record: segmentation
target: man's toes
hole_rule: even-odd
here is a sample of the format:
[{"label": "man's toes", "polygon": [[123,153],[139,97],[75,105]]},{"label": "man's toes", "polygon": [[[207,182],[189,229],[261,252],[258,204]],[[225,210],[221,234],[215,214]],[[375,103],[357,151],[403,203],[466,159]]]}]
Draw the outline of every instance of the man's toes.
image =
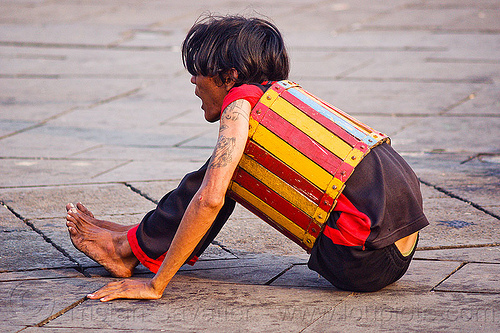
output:
[{"label": "man's toes", "polygon": [[66,210],[68,211],[73,208],[75,207],[72,203],[68,203],[66,206]]},{"label": "man's toes", "polygon": [[76,236],[78,234],[78,230],[76,225],[72,222],[71,221],[67,221],[66,225],[67,225],[68,230],[71,236]]},{"label": "man's toes", "polygon": [[94,218],[94,216],[91,211],[90,211],[80,202],[78,203],[77,204],[77,208],[83,213],[93,218]]},{"label": "man's toes", "polygon": [[77,213],[73,212],[75,211],[70,210],[67,215],[66,217],[67,223],[70,222],[71,222],[74,227],[75,228],[79,229],[84,226],[83,225],[81,222],[81,220]]}]

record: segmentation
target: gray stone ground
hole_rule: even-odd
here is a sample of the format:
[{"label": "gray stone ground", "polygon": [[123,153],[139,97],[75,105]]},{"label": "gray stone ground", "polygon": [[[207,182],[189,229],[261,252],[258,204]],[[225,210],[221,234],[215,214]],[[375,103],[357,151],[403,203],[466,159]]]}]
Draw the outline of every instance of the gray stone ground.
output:
[{"label": "gray stone ground", "polygon": [[[0,252],[0,332],[188,331],[219,332],[355,332],[362,331],[489,332],[500,331],[500,145],[500,0],[434,0],[246,1],[154,1],[1,0],[0,5]],[[183,267],[158,302],[122,300],[104,304],[83,297],[112,280],[102,268],[73,248],[64,226],[65,202],[83,201],[99,217],[133,225],[187,172],[199,167],[210,155],[218,126],[205,123],[192,87],[180,61],[179,45],[192,23],[204,12],[262,14],[271,18],[284,33],[292,60],[292,78],[312,92],[391,136],[395,147],[419,174],[430,226],[422,231],[418,252],[407,274],[398,282],[378,292],[366,294],[338,291],[306,267],[306,253],[240,207],[195,267]],[[152,275],[143,267],[137,270],[137,278],[147,278]]]}]

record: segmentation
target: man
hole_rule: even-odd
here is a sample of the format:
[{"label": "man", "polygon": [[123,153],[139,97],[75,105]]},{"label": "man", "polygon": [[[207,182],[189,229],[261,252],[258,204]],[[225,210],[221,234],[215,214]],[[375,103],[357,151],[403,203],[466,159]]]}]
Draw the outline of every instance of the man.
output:
[{"label": "man", "polygon": [[[156,299],[161,297],[170,280],[184,263],[193,263],[216,235],[233,210],[235,202],[226,195],[237,166],[243,156],[249,133],[250,114],[271,82],[288,79],[289,61],[281,35],[275,26],[265,20],[235,16],[208,17],[198,22],[192,27],[184,41],[182,51],[184,65],[192,75],[191,82],[196,86],[195,93],[201,100],[205,118],[209,122],[219,121],[219,136],[210,160],[199,170],[187,175],[176,189],[165,196],[154,211],[148,213],[139,225],[130,227],[96,219],[82,204],[67,204],[67,227],[74,246],[102,265],[115,277],[129,277],[139,261],[156,274],[150,281],[125,280],[110,283],[87,297],[107,301],[118,298]],[[400,278],[407,270],[415,248],[419,230],[428,224],[423,213],[418,181],[409,167],[387,143],[381,143],[367,154],[353,173],[326,223],[325,231],[319,235],[311,251],[310,268],[315,270],[339,288],[362,291],[378,290]],[[363,233],[348,236],[348,243],[344,236],[352,230],[364,229]]]}]

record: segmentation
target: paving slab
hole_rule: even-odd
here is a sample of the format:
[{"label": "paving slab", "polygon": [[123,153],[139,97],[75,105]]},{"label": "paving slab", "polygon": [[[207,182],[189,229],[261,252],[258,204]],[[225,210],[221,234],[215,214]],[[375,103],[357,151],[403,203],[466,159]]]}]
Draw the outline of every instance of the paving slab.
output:
[{"label": "paving slab", "polygon": [[[459,331],[482,332],[496,332],[500,326],[498,315],[500,308],[498,304],[498,295],[481,295],[461,293],[422,292],[401,292],[388,290],[375,293],[355,294],[349,297],[307,328],[304,332],[364,332],[368,330],[390,332],[408,331],[415,332],[425,331],[434,332],[455,332]],[[309,315],[306,309],[295,308],[295,312],[290,311],[288,318],[300,317]]]},{"label": "paving slab", "polygon": [[454,62],[436,63],[427,61],[425,54],[413,53],[389,53],[374,59],[374,61],[350,74],[346,75],[345,79],[354,80],[359,80],[363,79],[368,80],[404,81],[447,82],[451,83],[456,82],[492,84],[499,75],[500,64],[476,63],[466,63]]},{"label": "paving slab", "polygon": [[[266,260],[262,257],[259,263],[236,259],[232,260],[223,267],[218,267],[219,260],[213,263],[212,269],[194,269],[196,265],[191,269],[182,270],[178,274],[179,278],[191,278],[194,284],[201,282],[212,281],[215,283],[230,283],[263,285],[267,283],[291,266],[289,259],[272,258],[275,260]],[[305,284],[300,287],[314,287],[314,285],[309,284]]]},{"label": "paving slab", "polygon": [[164,196],[169,192],[174,189],[178,186],[181,180],[180,179],[176,180],[159,181],[149,182],[131,182],[128,184],[141,193],[157,202]]},{"label": "paving slab", "polygon": [[306,263],[299,264],[295,264],[291,266],[281,275],[270,284],[273,286],[302,287],[307,287],[327,289],[338,290],[332,284],[322,277],[317,273],[313,271],[308,268]]},{"label": "paving slab", "polygon": [[[415,123],[393,136],[394,141],[398,143],[398,149],[405,151],[414,151],[429,152],[436,151],[454,153],[461,153],[466,152],[470,154],[474,154],[492,152],[498,152],[498,145],[490,139],[496,137],[500,131],[500,118],[489,118],[487,123],[479,117],[469,116],[462,117],[426,117]],[[483,134],[477,137],[477,133]],[[441,139],[436,139],[437,135]]]},{"label": "paving slab", "polygon": [[498,163],[495,159],[496,154],[488,155],[488,153],[475,155],[467,153],[457,154],[450,154],[437,152],[432,154],[402,154],[405,158],[412,166],[419,177],[425,184],[438,188],[444,193],[452,197],[459,198],[465,202],[469,202],[478,208],[484,209],[493,216],[500,216],[500,209],[499,205],[500,199],[500,177]]},{"label": "paving slab", "polygon": [[30,280],[39,280],[68,278],[81,277],[85,276],[75,267],[71,268],[56,268],[32,269],[15,271],[5,272],[0,273],[0,282],[12,282]]},{"label": "paving slab", "polygon": [[430,224],[421,231],[419,246],[424,247],[438,248],[444,246],[459,246],[498,243],[498,234],[496,231],[500,226],[500,220],[479,210],[464,202],[450,197],[428,186],[421,186],[424,202],[424,211],[430,223]]},{"label": "paving slab", "polygon": [[[30,126],[22,128],[22,132],[17,134],[3,139],[1,144],[5,145],[1,152],[5,156],[24,159],[28,158],[40,160],[44,158],[48,160],[52,159],[52,163],[58,163],[57,159],[67,163],[68,161],[64,159],[80,151],[90,149],[95,146],[101,144],[102,141],[96,139],[95,137],[81,135],[73,135],[69,132],[76,129],[66,128],[41,127],[27,131],[23,131]],[[69,162],[73,162],[76,167],[76,162],[86,162],[81,160],[71,161],[71,158]],[[37,164],[35,160],[30,162]],[[38,126],[38,124],[33,124],[33,126]],[[126,159],[121,159],[120,163]]]},{"label": "paving slab", "polygon": [[3,282],[0,283],[0,296],[1,309],[3,319],[0,327],[9,327],[23,325],[35,325],[56,314],[79,301],[86,295],[100,286],[103,283],[97,279],[81,278],[74,278],[46,279]]},{"label": "paving slab", "polygon": [[6,64],[2,71],[3,75],[15,76],[22,75],[28,76],[59,77],[95,77],[126,78],[130,77],[134,79],[141,78],[171,78],[171,75],[184,69],[180,60],[180,53],[167,50],[140,50],[108,49],[66,49],[58,51],[65,59],[61,61],[43,60],[27,62],[24,58],[5,58],[1,61]]},{"label": "paving slab", "polygon": [[[2,104],[2,119],[24,121],[32,125],[64,113],[94,105],[135,89],[141,86],[141,80],[128,80],[108,78],[93,79],[79,78],[36,78],[11,78],[0,80],[0,100]],[[8,52],[13,57],[17,56],[29,59],[31,54],[40,56],[40,51],[36,49],[28,51],[24,50],[10,51],[0,48],[0,52],[4,54]],[[59,57],[59,54],[47,54],[46,57]]]},{"label": "paving slab", "polygon": [[[228,220],[218,235],[215,240],[225,248],[236,254],[254,253],[268,253],[286,255],[302,256],[307,253],[299,246],[281,234],[268,224],[260,219],[252,215],[248,217],[249,212],[240,218],[234,216]],[[241,208],[242,211],[246,209]]]},{"label": "paving slab", "polygon": [[32,229],[23,221],[16,216],[4,206],[0,204],[0,232],[5,232],[3,233],[18,231],[31,231]]},{"label": "paving slab", "polygon": [[[0,181],[0,187],[5,188],[11,188],[16,186],[27,187],[65,185],[87,183],[97,183],[96,178],[101,175],[107,172],[123,165],[127,161],[115,161],[68,159],[44,159],[37,157],[31,159],[13,157],[13,159],[0,159],[0,165],[4,176]],[[30,150],[35,154],[34,150]]]},{"label": "paving slab", "polygon": [[16,45],[21,44],[35,45],[41,43],[61,45],[67,44],[79,46],[80,45],[95,45],[106,46],[122,40],[121,34],[127,29],[121,26],[101,25],[92,25],[76,23],[55,23],[42,26],[28,22],[20,24],[16,24],[16,22],[6,22],[1,25],[5,28],[0,33],[1,40],[11,42],[15,42]]},{"label": "paving slab", "polygon": [[[461,265],[457,262],[450,262],[419,260],[414,260],[406,273],[400,280],[385,288],[384,291],[390,290],[399,291],[406,291],[410,292],[417,291],[427,292],[444,280],[450,274]],[[319,288],[337,289],[325,279],[307,267],[306,263],[296,264],[270,284],[276,286],[302,287],[307,286]]]},{"label": "paving slab", "polygon": [[99,185],[84,185],[9,189],[4,189],[0,190],[0,195],[4,203],[10,207],[18,214],[25,218],[30,219],[52,218],[57,217],[64,218],[66,215],[66,204],[71,202],[75,204],[78,202],[84,203],[89,210],[91,210],[96,217],[113,215],[136,214],[142,214],[154,208],[155,204],[136,193],[123,184],[103,184]]},{"label": "paving slab", "polygon": [[500,9],[489,8],[478,12],[474,11],[468,14],[464,17],[462,17],[450,26],[454,30],[476,31],[491,32],[496,32],[500,31]]},{"label": "paving slab", "polygon": [[374,84],[370,82],[360,82],[338,81],[334,83],[320,80],[296,80],[305,89],[344,111],[355,116],[364,115],[369,115],[373,116],[380,115],[392,116],[391,122],[404,122],[407,118],[419,116],[437,115],[447,110],[453,105],[481,89],[482,86],[467,83],[450,85],[443,83],[395,82],[378,82]]},{"label": "paving slab", "polygon": [[[105,304],[94,301],[88,301],[50,322],[48,327],[103,328],[141,330],[156,329],[160,328],[169,331],[180,331],[193,330],[205,332],[217,331],[248,332],[277,331],[300,331],[322,314],[346,297],[350,293],[327,290],[318,290],[306,288],[297,288],[292,291],[288,288],[241,284],[228,284],[207,282],[194,285],[189,282],[183,282],[183,277],[176,277],[168,287],[162,299],[154,302],[121,301]],[[283,321],[283,318],[291,307],[296,308],[314,307],[317,311],[307,322],[296,320]]]},{"label": "paving slab", "polygon": [[218,134],[218,128],[214,127],[208,128],[203,130],[203,132],[199,133],[194,132],[189,138],[183,140],[177,144],[179,147],[186,148],[195,148],[208,149],[213,148],[217,144]]},{"label": "paving slab", "polygon": [[99,174],[95,175],[92,180],[99,182],[132,182],[153,180],[180,179],[188,173],[199,169],[202,164],[203,166],[204,161],[200,162],[196,157],[192,160],[180,161],[160,161],[153,163],[150,161],[133,161],[129,163],[123,164]]},{"label": "paving slab", "polygon": [[[429,32],[417,30],[405,31],[398,30],[380,31],[361,30],[356,27],[342,32],[328,30],[311,32],[308,28],[300,31],[293,31],[287,30],[285,37],[288,47],[292,50],[302,50],[310,48],[316,50],[329,50],[333,52],[359,52],[388,51],[392,52],[396,51],[403,52],[414,51],[433,52],[443,52],[447,50],[448,44],[441,41],[436,41],[433,34]],[[349,5],[347,2],[343,5]]]},{"label": "paving slab", "polygon": [[[355,69],[362,68],[373,62],[373,60],[377,55],[372,52],[345,52],[337,53],[324,50],[318,51],[308,50],[292,51],[290,56],[292,60],[291,67],[290,77],[300,82],[305,79],[317,79],[343,77],[345,73],[349,73]],[[330,70],[325,70],[326,67]]]},{"label": "paving slab", "polygon": [[459,268],[462,263],[454,261],[441,261],[419,260],[413,260],[404,276],[399,280],[383,289],[382,292],[393,291],[408,291],[409,293],[419,291],[423,293],[429,292],[457,269]]},{"label": "paving slab", "polygon": [[[498,278],[500,271],[500,265],[498,264],[468,263],[457,271],[441,284],[434,289],[437,291],[448,291],[474,293],[489,293],[499,295],[500,293],[500,286],[498,283]],[[479,279],[477,273],[481,272]]]},{"label": "paving slab", "polygon": [[456,248],[452,249],[430,250],[418,250],[415,254],[414,258],[432,260],[444,260],[464,262],[489,263],[500,263],[500,247],[496,246],[486,246],[488,247],[468,248]]},{"label": "paving slab", "polygon": [[405,8],[398,10],[394,10],[386,15],[382,15],[378,18],[364,25],[363,28],[367,29],[374,28],[381,28],[385,27],[394,29],[395,27],[400,29],[403,28],[407,29],[412,28],[438,29],[442,28],[446,29],[460,19],[467,16],[470,12],[475,12],[475,10],[467,8]]},{"label": "paving slab", "polygon": [[485,115],[494,115],[498,116],[500,113],[500,85],[497,84],[485,86],[480,90],[476,92],[470,97],[474,97],[468,101],[457,106],[450,110],[448,114],[453,115],[462,115],[473,114],[478,116]]},{"label": "paving slab", "polygon": [[22,3],[15,6],[14,3],[5,2],[2,7],[12,12],[11,16],[1,16],[2,22],[9,21],[19,23],[24,22],[28,23],[33,21],[48,24],[58,22],[69,22],[78,21],[88,16],[94,15],[106,8],[111,11],[112,7],[108,5],[110,4],[104,5],[97,3],[94,4],[90,3],[80,6],[76,6],[71,3],[55,4],[57,3],[46,3],[33,1],[29,3]]},{"label": "paving slab", "polygon": [[[188,161],[198,162],[201,166],[207,160],[208,160],[213,150],[213,147],[203,149],[199,148],[169,147],[148,147],[139,145],[135,146],[98,145],[97,146],[77,152],[71,156],[75,159],[90,160],[130,160],[155,161],[177,161],[181,162]],[[164,179],[170,179],[169,175],[165,175]]]},{"label": "paving slab", "polygon": [[0,252],[0,272],[51,268],[64,267],[76,267],[76,263],[68,258],[51,243],[40,235],[34,231],[13,231],[11,232],[4,232],[0,233],[0,238],[2,245]]}]

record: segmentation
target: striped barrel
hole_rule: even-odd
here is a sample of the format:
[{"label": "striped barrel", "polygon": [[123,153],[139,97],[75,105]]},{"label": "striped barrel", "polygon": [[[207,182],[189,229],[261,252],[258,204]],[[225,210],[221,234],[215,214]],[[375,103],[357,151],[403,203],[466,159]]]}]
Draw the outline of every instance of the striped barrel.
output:
[{"label": "striped barrel", "polygon": [[328,217],[354,168],[375,145],[389,141],[388,136],[376,131],[304,90],[298,85],[289,81],[280,81],[272,85],[264,94],[252,110],[250,119],[249,136],[245,150],[232,179],[228,193],[231,197],[301,246],[309,253],[320,234]]}]

